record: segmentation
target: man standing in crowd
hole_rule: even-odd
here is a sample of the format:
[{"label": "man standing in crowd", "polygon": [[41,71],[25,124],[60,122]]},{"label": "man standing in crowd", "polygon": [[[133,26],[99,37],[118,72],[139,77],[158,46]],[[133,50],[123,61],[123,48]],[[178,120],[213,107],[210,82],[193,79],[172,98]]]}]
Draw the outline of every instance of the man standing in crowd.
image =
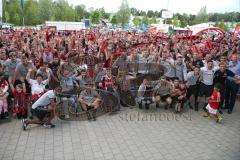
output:
[{"label": "man standing in crowd", "polygon": [[[236,78],[228,77],[227,81],[226,82],[226,88],[225,107],[223,108],[228,109],[228,113],[231,114],[235,104],[237,94],[239,90],[240,86],[240,81],[235,79]],[[227,68],[235,74],[235,75],[240,76],[240,61],[237,54],[233,54],[231,57],[231,61],[229,63],[229,68]]]},{"label": "man standing in crowd", "polygon": [[166,73],[164,74],[167,78],[167,80],[174,80],[175,76],[175,69],[174,62],[173,58],[169,57],[169,53],[167,51],[163,51],[162,55],[162,59],[160,60],[160,64],[168,67],[166,68],[168,69]]},{"label": "man standing in crowd", "polygon": [[[201,97],[205,96],[205,98],[204,103],[205,101],[204,107],[204,109],[207,104],[207,100],[206,99],[210,97],[212,93],[213,89],[213,82],[214,74],[216,69],[213,68],[213,61],[209,60],[207,63],[207,67],[202,67],[201,70],[201,77],[200,79],[201,81],[199,89],[199,96]],[[196,105],[198,105],[197,103]]]},{"label": "man standing in crowd", "polygon": [[194,70],[195,66],[199,66],[200,68],[203,67],[204,67],[203,61],[200,59],[199,58],[198,53],[194,52],[193,54],[193,58],[191,62],[190,63],[191,70]]},{"label": "man standing in crowd", "polygon": [[[17,84],[21,83],[20,79],[21,77],[25,77],[25,79],[29,70],[30,69],[34,70],[36,69],[33,63],[29,62],[27,57],[24,55],[22,55],[21,59],[21,63],[20,63],[17,65],[13,75],[13,80],[12,78],[13,82],[12,83],[16,85]],[[30,93],[31,89],[26,79],[25,82],[27,93]]]},{"label": "man standing in crowd", "polygon": [[225,99],[226,90],[226,86],[227,78],[229,77],[233,77],[238,78],[232,71],[226,68],[226,63],[222,62],[219,64],[219,68],[214,74],[214,84],[218,84],[217,83],[221,84],[221,89],[220,91],[221,95],[221,99],[219,107],[219,110],[223,108],[223,104]]},{"label": "man standing in crowd", "polygon": [[15,52],[10,52],[9,55],[10,59],[9,59],[4,62],[3,61],[3,65],[5,68],[5,75],[10,78],[11,77],[13,76],[15,70],[17,65],[21,62],[21,60],[17,58],[17,56]]},{"label": "man standing in crowd", "polygon": [[183,62],[183,57],[180,55],[179,55],[176,62],[175,67],[176,76],[174,77],[178,77],[180,81],[186,81],[187,79],[187,68],[185,62]]},{"label": "man standing in crowd", "polygon": [[200,74],[200,70],[199,66],[195,66],[197,67],[194,67],[193,71],[192,71],[187,74],[187,94],[186,98],[187,97],[189,101],[190,108],[192,108],[191,105],[191,97],[194,96],[194,101],[195,111],[198,111],[198,103],[197,99],[198,100],[199,84]]}]

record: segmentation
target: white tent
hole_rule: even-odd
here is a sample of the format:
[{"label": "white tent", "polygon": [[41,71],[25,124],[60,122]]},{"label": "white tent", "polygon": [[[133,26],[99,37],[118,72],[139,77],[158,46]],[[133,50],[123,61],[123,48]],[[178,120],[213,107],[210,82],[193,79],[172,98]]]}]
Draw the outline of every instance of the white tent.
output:
[{"label": "white tent", "polygon": [[210,27],[214,27],[210,24],[206,23],[200,23],[202,24],[197,24],[192,26],[186,27],[192,31],[192,35],[194,35],[200,31]]}]

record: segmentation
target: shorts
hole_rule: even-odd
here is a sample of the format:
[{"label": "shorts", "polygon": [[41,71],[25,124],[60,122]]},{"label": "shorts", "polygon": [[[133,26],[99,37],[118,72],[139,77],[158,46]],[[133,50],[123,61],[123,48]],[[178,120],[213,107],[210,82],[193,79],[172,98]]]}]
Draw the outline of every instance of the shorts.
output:
[{"label": "shorts", "polygon": [[206,85],[203,83],[201,83],[199,89],[199,96],[201,96],[201,97],[205,95],[206,97],[210,97],[212,93],[213,89],[213,85]]},{"label": "shorts", "polygon": [[199,91],[199,85],[197,84],[195,85],[190,85],[190,86],[187,90],[187,95],[188,99],[191,95],[197,96],[197,95]]},{"label": "shorts", "polygon": [[45,118],[49,116],[49,112],[46,110],[48,110],[48,106],[38,106],[37,108],[33,109],[33,114],[41,121]]},{"label": "shorts", "polygon": [[175,77],[166,77],[166,80],[169,81],[173,81],[177,78]]},{"label": "shorts", "polygon": [[161,96],[161,100],[164,102],[166,102],[167,98],[171,98],[171,95],[167,94],[168,95]]},{"label": "shorts", "polygon": [[173,103],[179,103],[178,96],[172,96],[172,99]]}]

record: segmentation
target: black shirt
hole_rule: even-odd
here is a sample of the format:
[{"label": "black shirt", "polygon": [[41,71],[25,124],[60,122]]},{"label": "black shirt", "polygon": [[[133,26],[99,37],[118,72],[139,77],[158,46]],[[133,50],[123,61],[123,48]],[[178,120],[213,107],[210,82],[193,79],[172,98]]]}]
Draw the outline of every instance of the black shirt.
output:
[{"label": "black shirt", "polygon": [[227,76],[228,77],[234,77],[235,75],[233,72],[227,69],[223,72],[222,72],[219,70],[217,70],[214,74],[214,84],[219,83],[223,85],[227,84],[226,83]]},{"label": "black shirt", "polygon": [[194,61],[193,60],[192,65],[196,67],[196,66],[200,67],[204,67],[204,65],[202,61],[203,60],[196,60],[198,61]]}]

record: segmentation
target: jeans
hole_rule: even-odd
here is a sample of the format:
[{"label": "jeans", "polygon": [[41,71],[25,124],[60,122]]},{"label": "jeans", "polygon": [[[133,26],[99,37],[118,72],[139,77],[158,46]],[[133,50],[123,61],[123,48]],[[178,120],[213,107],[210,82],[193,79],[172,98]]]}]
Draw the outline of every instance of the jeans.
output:
[{"label": "jeans", "polygon": [[64,111],[64,115],[69,115],[69,108],[75,101],[74,97],[64,97],[61,99],[63,103],[62,102],[62,106]]}]

